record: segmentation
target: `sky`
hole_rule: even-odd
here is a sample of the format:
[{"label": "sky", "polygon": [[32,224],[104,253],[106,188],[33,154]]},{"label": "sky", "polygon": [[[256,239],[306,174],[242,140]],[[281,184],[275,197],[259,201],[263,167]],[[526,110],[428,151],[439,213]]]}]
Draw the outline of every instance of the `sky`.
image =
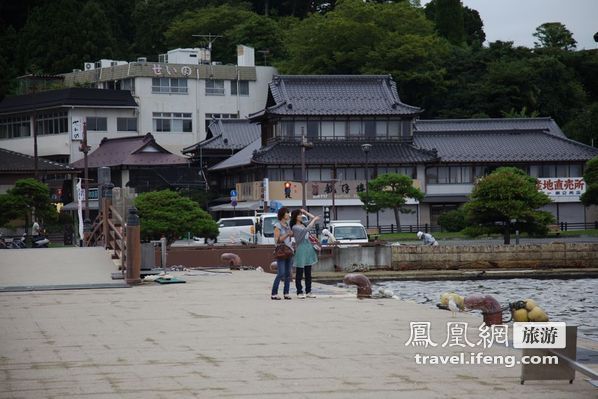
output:
[{"label": "sky", "polygon": [[[538,26],[546,22],[561,22],[573,33],[573,37],[577,42],[577,49],[598,49],[598,44],[594,41],[593,36],[598,30],[598,0],[462,0],[463,5],[478,11],[483,21],[487,42],[492,42],[497,40],[506,41],[512,41],[517,45],[533,48],[535,39],[532,35]],[[423,7],[429,0],[421,0]]]}]

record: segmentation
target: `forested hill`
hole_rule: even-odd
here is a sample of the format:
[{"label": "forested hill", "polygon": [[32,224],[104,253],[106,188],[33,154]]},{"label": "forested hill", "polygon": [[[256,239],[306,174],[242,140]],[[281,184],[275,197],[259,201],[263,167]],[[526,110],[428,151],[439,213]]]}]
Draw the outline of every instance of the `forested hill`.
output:
[{"label": "forested hill", "polygon": [[459,0],[434,0],[421,8],[418,1],[306,0],[217,1],[213,0],[23,0],[0,2],[0,98],[15,91],[14,77],[30,73],[41,74],[65,73],[82,66],[82,62],[102,59],[133,60],[142,55],[155,62],[159,54],[176,47],[203,47],[206,43],[192,35],[208,33],[222,35],[214,44],[213,59],[227,63],[235,62],[235,45],[245,44],[256,48],[256,62],[276,66],[282,74],[392,74],[398,83],[402,100],[425,109],[425,118],[511,117],[548,116],[554,118],[571,138],[590,144],[592,139],[598,142],[598,60],[598,50],[577,51],[575,39],[563,24],[550,22],[539,26],[533,34],[536,40],[535,48],[515,47],[512,42],[498,41],[483,45],[485,38],[482,21],[477,11],[463,6]]}]

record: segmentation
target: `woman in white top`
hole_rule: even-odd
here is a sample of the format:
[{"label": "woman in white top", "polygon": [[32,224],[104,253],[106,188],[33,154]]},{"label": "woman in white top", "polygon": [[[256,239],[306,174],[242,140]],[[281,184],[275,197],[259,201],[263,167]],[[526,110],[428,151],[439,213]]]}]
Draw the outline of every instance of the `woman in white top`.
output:
[{"label": "woman in white top", "polygon": [[[284,279],[284,287],[283,292],[284,298],[290,300],[291,298],[289,294],[290,289],[291,271],[293,258],[292,256],[286,259],[277,259],[277,274],[274,280],[272,288],[271,297],[272,300],[278,300],[282,299],[278,295],[278,290],[281,279]],[[289,225],[290,215],[288,208],[284,207],[278,211],[278,221],[274,227],[274,239],[276,244],[283,243],[293,250],[291,239],[293,233]]]}]

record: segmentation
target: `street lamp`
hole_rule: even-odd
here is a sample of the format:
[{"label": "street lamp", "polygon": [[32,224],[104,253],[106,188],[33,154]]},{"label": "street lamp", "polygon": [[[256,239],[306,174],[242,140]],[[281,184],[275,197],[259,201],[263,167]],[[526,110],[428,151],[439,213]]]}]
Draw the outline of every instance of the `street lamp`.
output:
[{"label": "street lamp", "polygon": [[367,144],[361,144],[361,148],[364,153],[365,153],[366,167],[366,210],[366,228],[369,228],[369,209],[368,211],[369,203],[369,173],[368,154],[370,151],[373,145],[365,143]]},{"label": "street lamp", "polygon": [[302,190],[302,208],[306,210],[306,191],[305,186],[306,178],[305,153],[306,149],[310,149],[314,146],[312,142],[308,142],[305,137],[303,127],[301,129],[301,142],[300,146],[301,150],[301,166],[302,176],[301,180]]}]

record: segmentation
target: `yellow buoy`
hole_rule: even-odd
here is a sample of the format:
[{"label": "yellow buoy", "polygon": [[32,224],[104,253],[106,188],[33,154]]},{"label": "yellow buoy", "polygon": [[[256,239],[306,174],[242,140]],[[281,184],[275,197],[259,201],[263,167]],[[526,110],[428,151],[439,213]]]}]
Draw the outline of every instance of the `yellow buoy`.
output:
[{"label": "yellow buoy", "polygon": [[528,311],[525,309],[518,309],[513,311],[513,320],[516,322],[525,322],[529,321],[528,316]]},{"label": "yellow buoy", "polygon": [[544,311],[544,310],[537,306],[528,312],[528,317],[530,321],[535,322],[547,322],[550,320],[549,319],[547,315]]},{"label": "yellow buoy", "polygon": [[534,308],[538,306],[534,300],[530,299],[525,299],[526,305],[526,309],[529,311],[533,310]]}]

